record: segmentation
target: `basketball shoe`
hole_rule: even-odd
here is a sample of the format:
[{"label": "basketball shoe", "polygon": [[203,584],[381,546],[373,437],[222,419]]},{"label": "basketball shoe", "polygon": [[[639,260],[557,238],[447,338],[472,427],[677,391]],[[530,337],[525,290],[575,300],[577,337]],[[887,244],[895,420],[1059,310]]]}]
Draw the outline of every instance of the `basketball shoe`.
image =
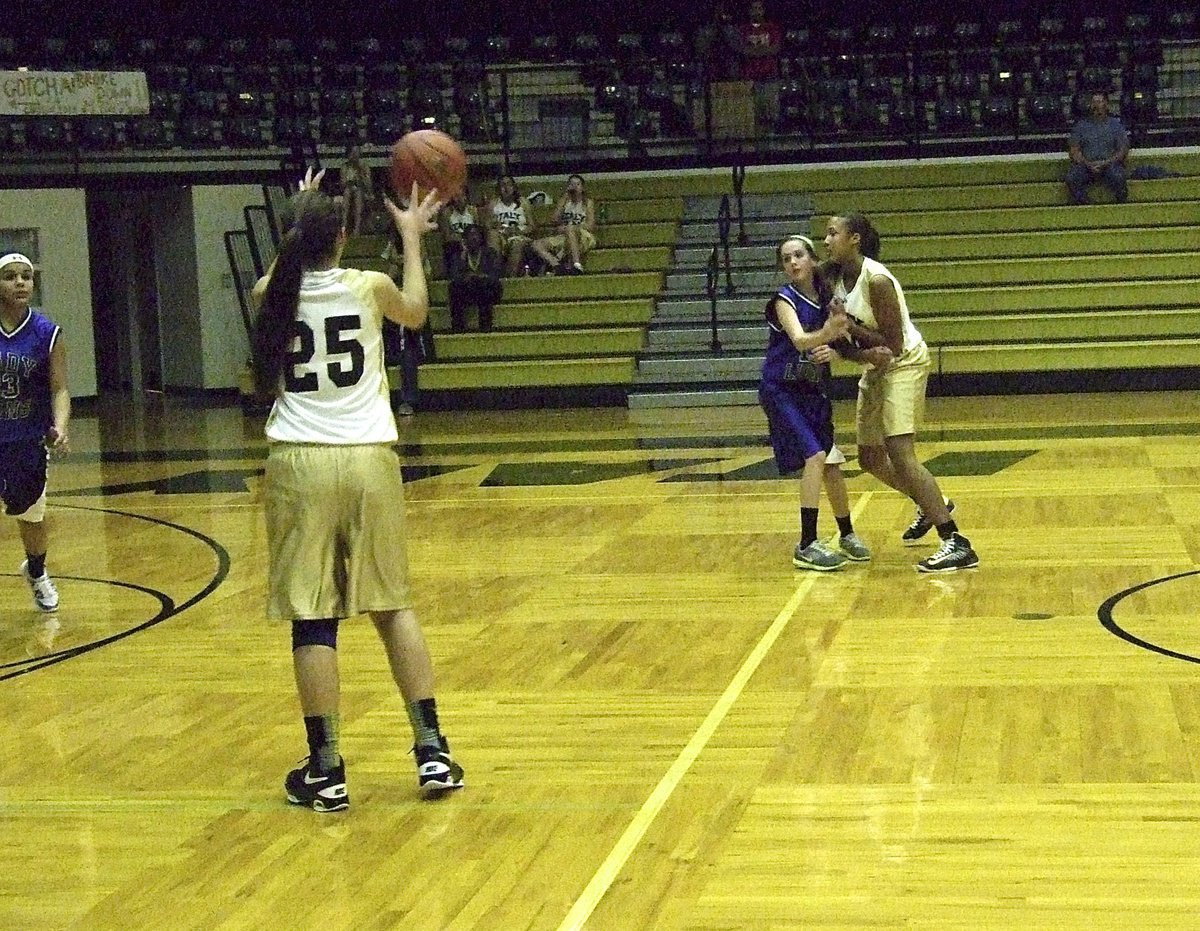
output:
[{"label": "basketball shoe", "polygon": [[300,767],[289,772],[285,781],[285,787],[288,803],[305,806],[322,813],[332,812],[347,809],[350,803],[345,780],[345,769],[344,760],[340,760],[335,768],[326,773],[319,773],[312,769],[311,758],[307,758]]},{"label": "basketball shoe", "polygon": [[35,604],[40,611],[47,612],[52,612],[57,610],[59,603],[59,596],[56,588],[48,573],[44,573],[38,578],[33,578],[28,569],[28,559],[21,563],[21,572],[30,587]]},{"label": "basketball shoe", "polygon": [[838,551],[852,561],[869,561],[871,557],[871,551],[857,534],[853,533],[839,535],[837,545]]},{"label": "basketball shoe", "polygon": [[418,773],[419,790],[425,797],[434,797],[447,791],[462,788],[464,784],[464,770],[450,755],[448,742],[442,736],[440,745],[420,745],[414,747]]},{"label": "basketball shoe", "polygon": [[[934,526],[931,521],[918,506],[915,519],[902,534],[902,542],[906,545],[912,545],[918,543]],[[954,502],[945,497],[945,502],[948,512],[952,514],[955,508]]]},{"label": "basketball shoe", "polygon": [[840,568],[848,561],[846,556],[841,553],[832,551],[818,541],[814,541],[802,549],[798,544],[795,550],[793,560],[793,565],[798,568],[820,571],[832,571]]},{"label": "basketball shoe", "polygon": [[979,560],[968,539],[958,533],[954,533],[943,541],[937,551],[917,564],[917,570],[925,573],[947,572],[978,567]]}]

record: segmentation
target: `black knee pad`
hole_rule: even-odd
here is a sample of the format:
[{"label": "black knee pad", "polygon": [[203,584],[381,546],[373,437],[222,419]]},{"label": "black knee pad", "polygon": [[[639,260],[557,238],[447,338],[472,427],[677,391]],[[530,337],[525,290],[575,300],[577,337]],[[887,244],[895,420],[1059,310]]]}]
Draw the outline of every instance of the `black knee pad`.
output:
[{"label": "black knee pad", "polygon": [[333,649],[337,648],[338,619],[317,619],[313,620],[294,620],[292,626],[292,646],[293,650],[303,646],[323,646]]}]

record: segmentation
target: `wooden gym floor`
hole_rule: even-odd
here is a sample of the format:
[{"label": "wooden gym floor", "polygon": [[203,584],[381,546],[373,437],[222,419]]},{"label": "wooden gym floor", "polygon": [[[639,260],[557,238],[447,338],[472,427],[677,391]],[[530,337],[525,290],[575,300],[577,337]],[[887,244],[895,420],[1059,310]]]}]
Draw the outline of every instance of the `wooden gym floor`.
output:
[{"label": "wooden gym floor", "polygon": [[[0,928],[302,929],[1193,928],[1200,903],[1200,392],[931,400],[921,447],[983,559],[979,570],[928,578],[912,568],[931,548],[899,545],[912,507],[848,464],[856,524],[876,559],[831,575],[793,571],[798,484],[775,477],[757,409],[632,414],[624,410],[420,415],[402,427],[409,492],[408,529],[417,603],[435,657],[444,725],[467,772],[466,790],[435,804],[417,800],[406,718],[367,623],[347,623],[342,636],[344,727],[352,810],[324,817],[283,803],[281,777],[306,753],[290,673],[287,631],[262,620],[265,548],[260,498],[261,422],[176,401],[108,401],[74,423],[74,453],[52,465],[52,567],[63,601],[56,617],[38,616],[16,571],[21,555],[11,521],[0,598]],[[853,411],[839,403],[838,424],[849,430]]]}]

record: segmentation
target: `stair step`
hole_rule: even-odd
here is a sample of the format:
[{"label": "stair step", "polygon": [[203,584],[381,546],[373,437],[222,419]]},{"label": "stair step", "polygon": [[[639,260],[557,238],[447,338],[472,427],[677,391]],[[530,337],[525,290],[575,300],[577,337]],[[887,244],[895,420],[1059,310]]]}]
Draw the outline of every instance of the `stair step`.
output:
[{"label": "stair step", "polygon": [[741,381],[758,383],[764,355],[718,355],[707,354],[688,357],[643,357],[638,360],[635,382],[658,384],[685,381],[697,383]]},{"label": "stair step", "polygon": [[[767,244],[774,245],[787,236],[797,232],[808,234],[812,227],[812,221],[807,218],[795,220],[747,220],[745,224],[745,232],[748,238],[748,244]],[[692,223],[681,225],[679,229],[679,242],[681,246],[693,246],[707,244],[711,247],[718,239],[716,223]],[[735,221],[732,232],[736,243],[740,229]]]},{"label": "stair step", "polygon": [[631,410],[644,410],[666,408],[708,407],[723,406],[755,406],[759,404],[757,390],[746,388],[703,391],[687,390],[635,391],[628,394],[628,405]]},{"label": "stair step", "polygon": [[[712,342],[712,331],[710,326],[665,326],[649,328],[643,354],[667,354],[710,350]],[[764,353],[768,336],[766,326],[735,326],[719,325],[717,335],[720,346],[726,351],[733,350]]]},{"label": "stair step", "polygon": [[[781,274],[775,270],[747,269],[731,269],[730,276],[737,294],[760,294],[764,300],[779,288],[782,282]],[[671,271],[665,278],[664,289],[669,294],[704,294],[707,280],[707,273],[688,270]],[[718,287],[725,288],[727,279],[725,273],[721,270],[718,277]]]}]

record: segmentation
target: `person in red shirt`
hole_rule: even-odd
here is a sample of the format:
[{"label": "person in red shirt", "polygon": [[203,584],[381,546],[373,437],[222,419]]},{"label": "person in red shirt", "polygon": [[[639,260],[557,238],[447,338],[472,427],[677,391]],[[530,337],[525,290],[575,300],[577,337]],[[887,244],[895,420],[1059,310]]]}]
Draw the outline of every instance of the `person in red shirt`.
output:
[{"label": "person in red shirt", "polygon": [[756,119],[760,129],[773,129],[778,113],[778,102],[779,54],[782,42],[782,27],[766,18],[764,4],[759,0],[751,0],[747,7],[747,19],[736,26],[731,36],[735,51],[740,58],[740,79],[754,82]]}]

